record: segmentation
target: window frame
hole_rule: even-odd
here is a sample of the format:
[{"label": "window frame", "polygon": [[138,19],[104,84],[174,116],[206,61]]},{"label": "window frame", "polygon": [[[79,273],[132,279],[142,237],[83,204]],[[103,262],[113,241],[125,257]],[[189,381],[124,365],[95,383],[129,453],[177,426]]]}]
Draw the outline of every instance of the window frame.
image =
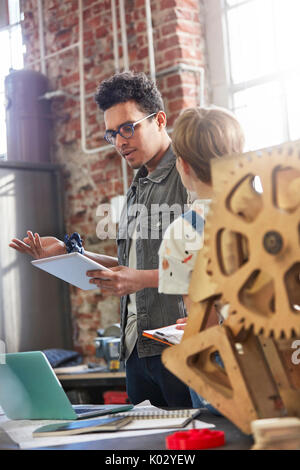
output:
[{"label": "window frame", "polygon": [[[278,82],[281,92],[281,104],[283,120],[283,126],[282,130],[285,142],[291,140],[288,109],[288,100],[286,91],[286,83],[290,76],[290,72],[297,72],[300,68],[291,68],[288,70],[280,70],[275,73],[264,75],[238,83],[234,83],[231,74],[232,66],[231,68],[230,46],[228,18],[227,13],[234,8],[238,8],[243,5],[254,2],[254,0],[243,0],[236,5],[228,6],[226,0],[204,0],[206,21],[206,34],[208,61],[211,81],[211,89],[212,103],[219,106],[222,106],[235,112],[234,101],[234,94],[256,86]],[[255,147],[250,150],[255,150]]]}]

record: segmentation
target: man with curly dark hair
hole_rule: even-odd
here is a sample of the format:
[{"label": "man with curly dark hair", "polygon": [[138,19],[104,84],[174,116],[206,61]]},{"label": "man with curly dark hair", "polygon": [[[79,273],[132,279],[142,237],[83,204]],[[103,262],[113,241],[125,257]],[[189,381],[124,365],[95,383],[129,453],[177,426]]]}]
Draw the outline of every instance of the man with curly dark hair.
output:
[{"label": "man with curly dark hair", "polygon": [[124,103],[130,100],[135,101],[141,111],[150,114],[154,112],[164,111],[164,104],[160,93],[153,81],[149,80],[145,74],[141,73],[134,74],[129,72],[126,72],[114,75],[100,84],[96,94],[95,99],[100,109],[104,112],[108,109],[120,103]]},{"label": "man with curly dark hair", "polygon": [[[125,72],[113,76],[101,83],[96,94],[95,99],[104,114],[106,128],[105,139],[114,146],[132,168],[138,169],[145,164],[150,172],[154,169],[170,145],[171,141],[165,129],[166,119],[162,97],[155,84],[142,73],[136,74]],[[145,118],[144,123],[140,120]]]},{"label": "man with curly dark hair", "polygon": [[[186,316],[181,296],[158,295],[158,250],[166,225],[159,211],[162,204],[169,207],[177,204],[182,212],[188,197],[175,168],[175,159],[170,145],[171,141],[166,130],[166,116],[161,95],[155,84],[142,73],[124,72],[113,76],[100,84],[95,99],[104,114],[106,129],[105,137],[133,169],[139,169],[127,194],[127,203],[121,216],[118,237],[118,258],[119,266],[105,277],[101,271],[92,273],[93,281],[108,292],[121,296],[121,325],[122,329],[121,348],[121,358],[126,360],[127,389],[129,397],[134,404],[148,398],[156,406],[191,406],[189,393],[185,385],[181,382],[162,365],[160,356],[163,348],[161,344],[150,340],[142,336],[143,330],[158,328],[175,322],[178,316]],[[145,215],[137,214],[133,207],[146,208]]]},{"label": "man with curly dark hair", "polygon": [[[154,406],[171,407],[192,407],[188,388],[164,367],[161,361],[161,353],[165,346],[161,343],[145,338],[142,334],[144,330],[158,328],[175,323],[178,318],[186,316],[182,296],[158,294],[158,251],[164,232],[171,221],[182,212],[187,201],[187,193],[176,170],[175,157],[171,148],[171,141],[166,130],[166,116],[161,95],[155,84],[142,73],[123,72],[115,75],[101,83],[97,91],[95,99],[104,115],[106,129],[105,136],[106,141],[114,146],[118,152],[137,173],[127,193],[127,203],[122,212],[118,232],[118,259],[87,252],[83,254],[111,268],[111,272],[96,270],[87,273],[91,278],[90,282],[100,287],[102,292],[120,296],[121,322],[121,360],[126,360],[126,378],[127,392],[131,403],[136,404],[148,399]],[[56,250],[57,242],[37,238],[29,233],[28,243],[33,257],[51,256],[63,252],[63,246]],[[20,242],[15,249],[23,250]]]}]

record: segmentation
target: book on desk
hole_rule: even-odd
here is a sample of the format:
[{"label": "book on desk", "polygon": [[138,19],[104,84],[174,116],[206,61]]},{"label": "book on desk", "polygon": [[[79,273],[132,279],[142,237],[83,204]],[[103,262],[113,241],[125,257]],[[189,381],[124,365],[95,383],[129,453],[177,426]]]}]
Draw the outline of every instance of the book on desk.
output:
[{"label": "book on desk", "polygon": [[61,436],[68,435],[82,434],[86,433],[105,432],[109,431],[110,432],[116,431],[122,428],[133,419],[129,416],[116,416],[118,417],[100,418],[81,421],[75,421],[56,424],[51,424],[40,427],[33,432],[33,437]]}]

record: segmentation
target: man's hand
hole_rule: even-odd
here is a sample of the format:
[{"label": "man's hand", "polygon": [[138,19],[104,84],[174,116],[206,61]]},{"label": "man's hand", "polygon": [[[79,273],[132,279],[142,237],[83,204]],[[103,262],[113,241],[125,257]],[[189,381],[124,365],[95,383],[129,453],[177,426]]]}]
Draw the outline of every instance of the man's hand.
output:
[{"label": "man's hand", "polygon": [[158,270],[137,270],[123,266],[111,267],[111,271],[101,270],[96,270],[88,271],[87,275],[92,278],[89,282],[95,284],[101,289],[101,291],[111,295],[122,296],[131,294],[147,287],[158,287]]},{"label": "man's hand", "polygon": [[26,253],[32,256],[33,258],[38,259],[59,255],[67,253],[64,242],[54,237],[40,237],[38,233],[33,234],[30,230],[27,233],[28,236],[23,239],[23,241],[18,239],[12,239],[12,242],[8,245],[12,248],[21,253]]}]

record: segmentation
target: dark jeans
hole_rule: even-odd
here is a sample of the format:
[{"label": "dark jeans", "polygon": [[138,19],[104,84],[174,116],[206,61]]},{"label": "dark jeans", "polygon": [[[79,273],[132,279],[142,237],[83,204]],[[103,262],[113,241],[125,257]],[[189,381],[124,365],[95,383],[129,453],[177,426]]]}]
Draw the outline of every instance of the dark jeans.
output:
[{"label": "dark jeans", "polygon": [[141,358],[138,357],[136,346],[126,363],[126,379],[127,393],[132,404],[135,405],[145,400],[149,400],[153,406],[162,407],[192,408],[192,403],[188,387],[169,371],[164,366],[161,361],[161,356],[157,356]]},{"label": "dark jeans", "polygon": [[[191,388],[190,389],[190,393],[192,401],[193,408],[206,408],[212,413],[217,416],[222,416],[222,414],[217,410],[208,402],[200,395]],[[216,352],[214,356],[214,360],[220,367],[224,368],[224,365],[222,360],[218,352]]]},{"label": "dark jeans", "polygon": [[217,410],[208,402],[196,392],[192,389],[190,389],[190,393],[192,401],[193,408],[199,409],[200,408],[204,408],[208,409],[211,413],[217,416],[222,416],[220,412]]}]

